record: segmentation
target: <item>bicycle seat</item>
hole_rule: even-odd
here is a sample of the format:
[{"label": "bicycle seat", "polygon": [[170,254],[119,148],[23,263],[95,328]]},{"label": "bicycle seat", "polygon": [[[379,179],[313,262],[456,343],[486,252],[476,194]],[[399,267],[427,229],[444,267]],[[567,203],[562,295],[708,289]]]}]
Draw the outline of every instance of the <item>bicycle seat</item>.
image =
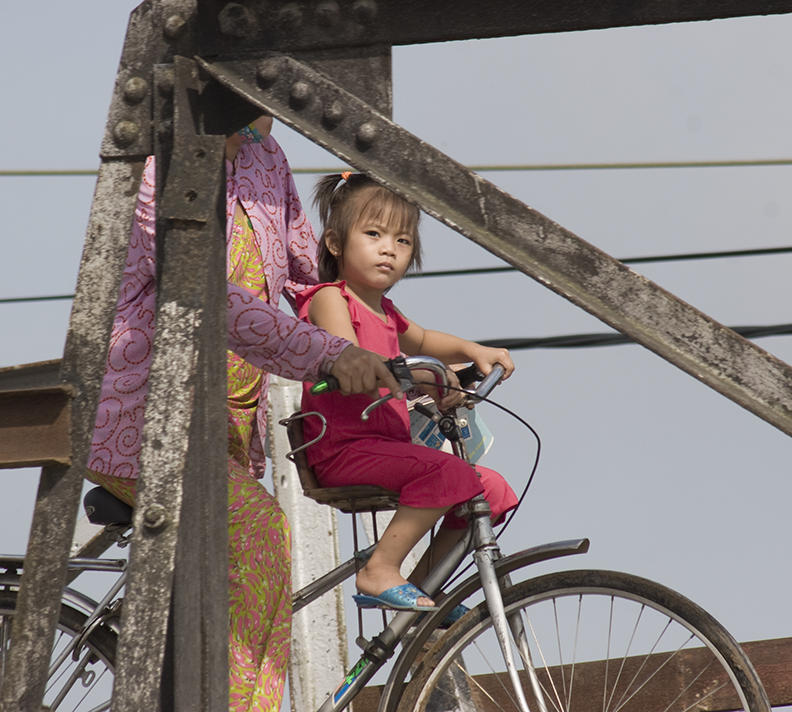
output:
[{"label": "bicycle seat", "polygon": [[296,466],[304,494],[318,503],[329,505],[345,513],[368,512],[394,510],[399,506],[399,493],[374,485],[355,485],[344,487],[321,487],[312,469],[309,465],[304,450],[294,452],[304,444],[302,419],[296,417],[300,413],[296,413],[284,422],[293,454],[292,459]]},{"label": "bicycle seat", "polygon": [[99,525],[131,525],[133,508],[100,486],[96,486],[87,492],[83,500],[83,506],[90,522]]}]

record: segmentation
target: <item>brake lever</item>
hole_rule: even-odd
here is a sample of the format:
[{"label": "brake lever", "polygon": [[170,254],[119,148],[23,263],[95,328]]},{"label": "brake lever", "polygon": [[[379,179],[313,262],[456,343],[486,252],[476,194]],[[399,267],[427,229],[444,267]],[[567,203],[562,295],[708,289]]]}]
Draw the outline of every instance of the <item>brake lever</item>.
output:
[{"label": "brake lever", "polygon": [[372,411],[393,397],[393,396],[390,392],[369,404],[361,413],[360,419],[364,422],[368,420]]},{"label": "brake lever", "polygon": [[[387,362],[388,367],[391,372],[399,383],[401,389],[404,393],[414,385],[412,374],[406,363],[406,359],[402,356],[397,356]],[[369,404],[361,413],[361,420],[365,422],[368,420],[372,412],[378,407],[393,397],[392,393],[388,393]]]}]

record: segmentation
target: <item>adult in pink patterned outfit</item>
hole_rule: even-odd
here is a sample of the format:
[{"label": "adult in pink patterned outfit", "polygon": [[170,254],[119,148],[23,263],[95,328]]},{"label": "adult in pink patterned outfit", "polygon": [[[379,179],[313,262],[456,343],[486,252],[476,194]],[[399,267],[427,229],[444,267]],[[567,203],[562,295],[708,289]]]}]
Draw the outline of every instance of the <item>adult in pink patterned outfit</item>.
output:
[{"label": "adult in pink patterned outfit", "polygon": [[[276,712],[281,705],[290,643],[291,617],[290,538],[288,522],[273,496],[257,481],[264,473],[268,372],[299,380],[314,380],[329,372],[338,379],[343,393],[371,392],[382,386],[398,391],[398,386],[377,356],[283,313],[277,306],[282,293],[294,306],[294,294],[316,281],[316,239],[299,199],[285,155],[269,133],[273,119],[262,117],[227,140],[226,157],[227,195],[228,451],[230,638],[229,642],[230,712]],[[86,477],[130,504],[134,502],[155,324],[155,259],[154,158],[148,157],[142,177],[107,361]]]}]

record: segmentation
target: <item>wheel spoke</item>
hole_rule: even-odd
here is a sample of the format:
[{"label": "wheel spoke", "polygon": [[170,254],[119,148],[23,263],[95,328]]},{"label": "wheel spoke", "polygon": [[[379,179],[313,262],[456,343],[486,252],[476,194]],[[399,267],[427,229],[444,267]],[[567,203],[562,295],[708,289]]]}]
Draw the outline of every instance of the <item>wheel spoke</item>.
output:
[{"label": "wheel spoke", "polygon": [[[616,706],[614,712],[623,706],[622,701],[625,701],[625,696],[629,693],[631,688],[649,662],[651,656],[655,651],[674,620],[668,618],[663,628],[657,637],[654,643],[650,649],[645,655],[641,664],[636,671],[632,678],[626,686],[619,701]],[[678,649],[682,648],[693,639],[693,635]],[[655,676],[653,675],[646,679],[639,689]],[[635,693],[626,699],[629,700]],[[656,670],[659,671],[662,665]]]},{"label": "wheel spoke", "polygon": [[[620,680],[632,646],[646,606],[641,605],[635,620],[633,624],[631,634],[624,653],[621,658],[620,666],[613,685],[611,691],[606,708],[606,710],[609,710]],[[609,631],[609,639],[611,635],[611,631]]]},{"label": "wheel spoke", "polygon": [[[549,671],[550,667],[544,654],[543,648],[534,628],[531,621],[531,617],[526,614],[526,618],[539,656],[542,663],[542,667],[552,690],[552,695],[549,695],[552,704],[556,712],[563,712],[563,702],[556,685]],[[540,683],[543,693],[548,697],[548,691],[544,684]],[[527,667],[531,662],[524,660],[521,651],[521,657],[523,665]],[[563,657],[561,653],[560,642],[559,637],[559,660],[563,662]],[[557,636],[559,631],[558,619],[556,615],[555,619]],[[555,598],[553,600],[554,613],[557,613]],[[564,678],[563,664],[561,668],[562,682]],[[564,682],[564,699],[566,696],[566,687]]]},{"label": "wheel spoke", "polygon": [[[563,694],[565,700],[567,696],[566,683],[566,676],[563,665],[564,661],[564,658],[562,650],[561,635],[558,613],[558,601],[554,597],[552,601],[553,605],[554,621],[556,636],[558,655],[558,659],[561,671],[561,678]],[[554,692],[556,687],[553,684]],[[539,644],[537,640],[537,647]],[[559,699],[559,706],[560,704],[560,697]]]},{"label": "wheel spoke", "polygon": [[[481,659],[485,661],[488,666],[491,673],[496,680],[506,696],[507,696],[516,710],[520,708],[512,693],[513,692],[510,679],[508,686],[503,680],[504,673],[498,673],[490,663],[489,656],[485,655],[480,646],[476,643],[476,647],[479,652]],[[465,676],[474,683],[479,689],[484,690],[465,669]],[[462,668],[458,661],[455,662],[458,667]],[[487,696],[493,699],[489,694],[485,692]]]}]

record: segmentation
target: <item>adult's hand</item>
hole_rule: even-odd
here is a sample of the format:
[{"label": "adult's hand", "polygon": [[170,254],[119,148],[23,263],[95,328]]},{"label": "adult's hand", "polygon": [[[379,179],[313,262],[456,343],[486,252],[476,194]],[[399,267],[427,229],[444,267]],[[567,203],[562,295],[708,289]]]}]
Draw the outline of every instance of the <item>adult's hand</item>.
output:
[{"label": "adult's hand", "polygon": [[356,393],[376,394],[378,388],[387,388],[396,398],[401,399],[403,395],[399,384],[384,364],[382,357],[374,353],[351,344],[341,352],[330,371],[333,376],[339,381],[339,391],[345,395]]}]

